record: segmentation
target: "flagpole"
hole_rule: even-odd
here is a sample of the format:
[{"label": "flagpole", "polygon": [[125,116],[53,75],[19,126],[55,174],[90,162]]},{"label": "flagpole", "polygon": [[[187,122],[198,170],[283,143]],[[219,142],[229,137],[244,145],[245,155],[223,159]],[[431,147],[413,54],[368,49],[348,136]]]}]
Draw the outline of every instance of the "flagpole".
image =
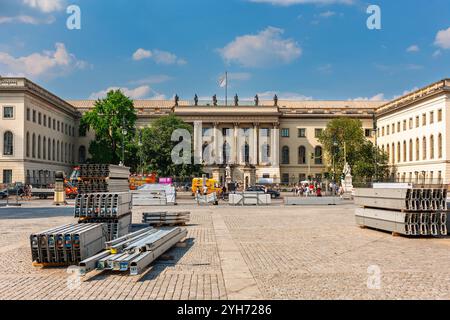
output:
[{"label": "flagpole", "polygon": [[225,78],[226,76],[225,82],[226,80],[225,93],[225,97],[226,107],[227,105],[227,100],[228,84],[228,73],[226,70]]}]

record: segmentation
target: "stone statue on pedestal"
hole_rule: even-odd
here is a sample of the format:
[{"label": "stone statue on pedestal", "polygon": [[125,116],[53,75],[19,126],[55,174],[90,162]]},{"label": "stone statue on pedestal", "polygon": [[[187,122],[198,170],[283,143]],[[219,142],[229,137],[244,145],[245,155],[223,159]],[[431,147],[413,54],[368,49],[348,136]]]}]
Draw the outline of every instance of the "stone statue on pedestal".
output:
[{"label": "stone statue on pedestal", "polygon": [[352,199],[353,197],[352,193],[353,189],[351,170],[350,164],[346,163],[343,170],[343,174],[344,178],[341,182],[343,190],[343,195],[341,196],[345,199]]}]

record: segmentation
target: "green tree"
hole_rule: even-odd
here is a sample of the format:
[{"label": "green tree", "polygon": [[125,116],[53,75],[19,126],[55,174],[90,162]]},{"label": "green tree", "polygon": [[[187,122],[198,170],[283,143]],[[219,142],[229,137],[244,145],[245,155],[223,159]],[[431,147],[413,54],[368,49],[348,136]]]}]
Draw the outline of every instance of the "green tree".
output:
[{"label": "green tree", "polygon": [[142,154],[146,171],[156,173],[161,177],[171,177],[183,179],[194,176],[199,176],[203,173],[201,165],[194,165],[193,157],[193,153],[191,150],[191,164],[175,164],[172,160],[172,151],[179,142],[172,141],[172,135],[175,130],[180,129],[186,130],[192,135],[193,127],[174,115],[168,115],[155,120],[150,126],[143,129],[141,134],[142,136]]},{"label": "green tree", "polygon": [[134,107],[133,101],[119,90],[112,90],[107,93],[106,98],[97,100],[92,110],[84,114],[80,122],[80,132],[92,129],[95,131],[95,138],[91,143],[89,147],[89,153],[92,155],[88,162],[97,163],[105,163],[118,164],[122,158],[122,145],[124,140],[125,150],[125,164],[134,168],[136,167],[136,156],[137,148],[134,142],[136,131],[135,127],[137,116]]},{"label": "green tree", "polygon": [[331,173],[335,172],[336,181],[341,175],[346,161],[352,167],[352,173],[356,179],[364,180],[379,179],[389,176],[388,158],[385,153],[375,147],[373,143],[367,140],[365,136],[361,121],[357,119],[345,118],[338,118],[329,122],[326,129],[322,133],[318,139],[323,146],[329,169]]}]

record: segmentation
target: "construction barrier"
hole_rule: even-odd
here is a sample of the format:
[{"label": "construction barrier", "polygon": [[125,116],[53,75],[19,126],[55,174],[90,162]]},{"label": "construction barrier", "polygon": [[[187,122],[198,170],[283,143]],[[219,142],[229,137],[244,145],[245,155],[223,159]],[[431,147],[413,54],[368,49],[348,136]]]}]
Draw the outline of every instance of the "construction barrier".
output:
[{"label": "construction barrier", "polygon": [[285,197],[284,200],[285,205],[289,205],[310,206],[322,206],[335,205],[339,205],[343,203],[343,199],[339,197]]},{"label": "construction barrier", "polygon": [[198,192],[195,196],[195,201],[196,201],[198,205],[210,205],[210,204],[214,205],[218,205],[218,198],[216,193],[214,192],[209,194],[203,195],[199,193]]},{"label": "construction barrier", "polygon": [[229,194],[229,204],[235,206],[240,205],[244,206],[249,205],[255,205],[260,206],[258,205],[266,206],[271,204],[271,196],[272,195],[258,192],[243,192],[241,193],[233,193]]}]

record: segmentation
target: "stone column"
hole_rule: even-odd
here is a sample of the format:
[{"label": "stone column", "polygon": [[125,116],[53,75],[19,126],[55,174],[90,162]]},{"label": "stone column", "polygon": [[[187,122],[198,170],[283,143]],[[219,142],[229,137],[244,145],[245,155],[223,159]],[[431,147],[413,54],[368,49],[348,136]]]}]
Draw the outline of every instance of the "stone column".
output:
[{"label": "stone column", "polygon": [[197,165],[202,163],[202,122],[200,121],[195,121],[194,124],[194,152],[194,161]]},{"label": "stone column", "polygon": [[252,157],[251,164],[256,166],[259,164],[258,157],[258,147],[259,149],[258,142],[258,128],[259,124],[258,123],[254,123],[253,126],[253,133],[252,142],[250,148]]},{"label": "stone column", "polygon": [[238,136],[239,125],[238,123],[234,123],[233,138],[233,153],[232,162],[237,165],[238,163],[239,165],[239,157],[240,151],[239,153]]},{"label": "stone column", "polygon": [[272,154],[271,160],[272,166],[278,166],[280,161],[279,162],[280,144],[280,140],[279,125],[277,122],[273,127],[272,137],[273,141],[272,148]]}]

